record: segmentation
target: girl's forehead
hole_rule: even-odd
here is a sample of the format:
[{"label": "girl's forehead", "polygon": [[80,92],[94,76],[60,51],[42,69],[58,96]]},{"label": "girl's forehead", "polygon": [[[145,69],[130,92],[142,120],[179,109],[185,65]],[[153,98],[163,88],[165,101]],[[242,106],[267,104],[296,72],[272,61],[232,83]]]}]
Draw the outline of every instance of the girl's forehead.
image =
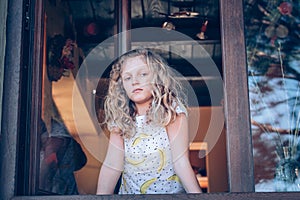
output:
[{"label": "girl's forehead", "polygon": [[122,66],[122,71],[126,71],[132,68],[137,68],[148,67],[146,63],[144,58],[142,56],[139,56],[135,57],[129,58],[125,61],[124,62]]}]

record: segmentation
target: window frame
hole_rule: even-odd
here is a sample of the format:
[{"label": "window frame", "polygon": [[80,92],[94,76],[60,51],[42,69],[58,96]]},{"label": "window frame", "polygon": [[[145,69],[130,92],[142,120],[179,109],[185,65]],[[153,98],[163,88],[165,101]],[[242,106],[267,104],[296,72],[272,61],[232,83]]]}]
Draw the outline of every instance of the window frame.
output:
[{"label": "window frame", "polygon": [[[7,17],[7,35],[5,57],[5,66],[3,100],[0,158],[6,162],[1,162],[1,180],[5,182],[0,188],[1,197],[8,199],[88,199],[123,199],[124,197],[119,195],[99,196],[88,195],[68,196],[27,196],[34,194],[34,186],[31,178],[37,170],[25,163],[20,163],[23,159],[18,155],[23,149],[26,156],[34,162],[34,157],[37,152],[36,145],[31,145],[37,143],[37,135],[30,136],[30,132],[37,132],[39,111],[35,108],[41,106],[37,95],[41,88],[40,73],[37,66],[41,64],[43,41],[43,14],[42,1],[36,0],[6,0],[8,4]],[[230,0],[224,1],[220,0],[222,58],[224,78],[225,110],[227,148],[229,193],[221,193],[192,194],[182,195],[149,195],[149,197],[164,199],[184,198],[199,199],[239,199],[243,198],[260,199],[282,199],[286,198],[293,199],[298,199],[300,193],[254,193],[254,186],[252,143],[250,124],[246,60],[246,55],[244,37],[243,10],[243,1],[237,0]],[[28,29],[25,24],[26,16],[32,19]],[[129,195],[135,199],[145,199],[144,195]],[[23,60],[27,51],[29,58],[27,62]],[[22,100],[24,93],[27,93],[26,99]],[[125,2],[128,0],[119,0]]]}]

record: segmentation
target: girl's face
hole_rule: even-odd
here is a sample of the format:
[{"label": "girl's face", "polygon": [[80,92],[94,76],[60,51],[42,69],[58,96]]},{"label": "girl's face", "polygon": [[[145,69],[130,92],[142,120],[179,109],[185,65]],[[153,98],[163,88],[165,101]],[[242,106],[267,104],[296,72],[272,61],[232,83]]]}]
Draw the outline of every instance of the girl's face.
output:
[{"label": "girl's face", "polygon": [[138,57],[130,58],[125,61],[122,67],[122,71],[121,75],[123,86],[130,100],[131,99],[136,105],[137,106],[142,105],[149,106],[152,100],[152,89],[151,80],[153,76],[152,75],[149,68],[141,56],[136,56]]}]

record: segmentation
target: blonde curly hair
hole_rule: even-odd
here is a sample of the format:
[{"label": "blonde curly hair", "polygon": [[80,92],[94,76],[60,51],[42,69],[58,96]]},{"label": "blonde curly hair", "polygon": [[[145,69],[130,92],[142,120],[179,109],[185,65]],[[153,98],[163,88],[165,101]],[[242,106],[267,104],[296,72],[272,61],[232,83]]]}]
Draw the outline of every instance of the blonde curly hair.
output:
[{"label": "blonde curly hair", "polygon": [[141,57],[149,67],[151,74],[152,72],[153,78],[151,83],[153,88],[152,93],[153,98],[147,114],[147,121],[156,123],[165,127],[176,119],[176,107],[179,106],[185,111],[186,97],[182,91],[183,89],[181,83],[176,78],[175,73],[172,72],[167,64],[162,57],[148,49],[136,49],[126,53],[121,56],[113,63],[111,72],[110,73],[110,81],[107,95],[106,96],[104,104],[105,117],[104,122],[107,126],[109,131],[118,130],[123,137],[129,138],[134,136],[135,132],[135,117],[137,113],[134,102],[129,99],[123,86],[121,75],[122,73],[122,66],[127,59],[137,57]]}]

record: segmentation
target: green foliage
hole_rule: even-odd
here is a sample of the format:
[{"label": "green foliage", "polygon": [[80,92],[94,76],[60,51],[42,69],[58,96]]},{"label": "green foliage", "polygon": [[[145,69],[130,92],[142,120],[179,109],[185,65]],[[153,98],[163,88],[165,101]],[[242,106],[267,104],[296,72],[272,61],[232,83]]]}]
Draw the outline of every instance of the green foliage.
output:
[{"label": "green foliage", "polygon": [[300,8],[300,0],[245,0],[245,28],[248,66],[249,70],[254,74],[263,75],[267,73],[271,64],[278,64],[283,65],[285,73],[293,73],[294,77],[299,77],[300,69],[299,70],[300,46],[300,20],[299,16]]}]

